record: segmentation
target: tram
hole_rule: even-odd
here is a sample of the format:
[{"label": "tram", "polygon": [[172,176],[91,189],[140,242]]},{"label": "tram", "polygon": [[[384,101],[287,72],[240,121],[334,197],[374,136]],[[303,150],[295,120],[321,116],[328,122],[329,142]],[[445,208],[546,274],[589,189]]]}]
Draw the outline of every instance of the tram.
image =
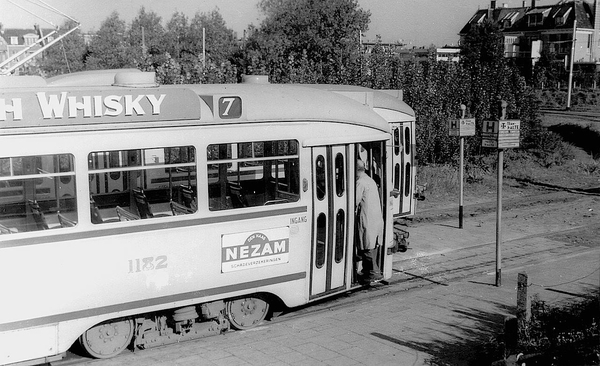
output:
[{"label": "tram", "polygon": [[385,225],[384,238],[378,258],[385,279],[392,276],[392,259],[399,246],[393,232],[393,217],[414,214],[414,112],[393,93],[355,87],[269,84],[265,77],[255,76],[240,84],[156,86],[153,73],[126,71],[75,74],[47,80],[37,77],[0,77],[0,292],[3,296],[0,318],[0,365],[45,363],[60,359],[76,341],[92,358],[110,358],[127,348],[140,349],[220,333],[229,329],[249,329],[261,323],[276,306],[294,307],[357,288],[359,266],[355,254],[355,162],[360,158],[379,187]]}]

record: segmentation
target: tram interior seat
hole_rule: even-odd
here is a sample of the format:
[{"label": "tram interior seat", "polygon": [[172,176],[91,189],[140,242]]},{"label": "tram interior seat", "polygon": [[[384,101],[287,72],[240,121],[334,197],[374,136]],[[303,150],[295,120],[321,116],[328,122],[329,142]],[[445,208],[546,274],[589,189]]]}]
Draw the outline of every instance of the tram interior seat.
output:
[{"label": "tram interior seat", "polygon": [[0,224],[0,234],[9,234],[13,233],[13,231],[7,227],[3,225]]},{"label": "tram interior seat", "polygon": [[191,209],[194,213],[197,209],[197,203],[196,203],[194,190],[192,186],[182,185],[181,184],[180,189],[182,196],[182,201],[185,207]]},{"label": "tram interior seat", "polygon": [[72,227],[76,226],[77,222],[72,220],[68,218],[63,214],[59,211],[57,213],[59,223],[62,228],[71,227]]},{"label": "tram interior seat", "polygon": [[141,188],[133,188],[132,192],[136,205],[139,215],[143,219],[149,218],[153,218],[154,216],[152,212],[147,198],[145,194]]},{"label": "tram interior seat", "polygon": [[173,216],[189,214],[191,214],[195,212],[195,210],[187,207],[171,200],[170,202],[170,206]]},{"label": "tram interior seat", "polygon": [[101,214],[99,209],[96,204],[93,198],[90,198],[91,218],[92,223],[95,224],[100,224],[104,222],[104,221]]},{"label": "tram interior seat", "polygon": [[119,221],[131,221],[138,220],[141,218],[140,217],[124,209],[119,206],[116,206],[116,210]]},{"label": "tram interior seat", "polygon": [[38,202],[34,200],[28,200],[27,203],[37,227],[38,230],[45,230],[49,229],[49,227],[45,217],[39,206]]},{"label": "tram interior seat", "polygon": [[228,181],[227,186],[230,195],[232,200],[232,204],[234,208],[248,207],[249,205],[247,200],[245,196],[245,191],[239,182]]}]

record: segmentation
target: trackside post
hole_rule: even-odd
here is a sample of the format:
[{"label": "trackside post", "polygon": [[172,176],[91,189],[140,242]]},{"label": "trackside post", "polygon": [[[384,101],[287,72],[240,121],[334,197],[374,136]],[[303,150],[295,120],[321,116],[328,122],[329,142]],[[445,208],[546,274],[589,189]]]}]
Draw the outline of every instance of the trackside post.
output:
[{"label": "trackside post", "polygon": [[475,118],[465,118],[466,112],[466,106],[463,104],[460,105],[462,111],[460,119],[453,119],[449,120],[449,136],[459,136],[460,146],[459,171],[459,228],[463,229],[463,202],[464,180],[463,176],[464,168],[464,136],[475,136]]},{"label": "trackside post", "polygon": [[498,121],[485,121],[482,130],[482,147],[498,148],[497,173],[497,200],[496,223],[496,278],[495,285],[501,287],[501,248],[502,236],[501,227],[502,205],[503,164],[503,156],[505,148],[519,148],[520,126],[520,120],[506,120],[506,114],[507,102],[502,100],[500,103],[500,116]]}]

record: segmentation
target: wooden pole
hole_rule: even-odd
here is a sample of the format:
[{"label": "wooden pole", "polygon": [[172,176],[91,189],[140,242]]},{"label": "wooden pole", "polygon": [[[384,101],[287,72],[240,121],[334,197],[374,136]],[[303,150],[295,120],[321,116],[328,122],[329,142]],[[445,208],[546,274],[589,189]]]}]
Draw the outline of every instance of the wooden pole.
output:
[{"label": "wooden pole", "polygon": [[571,50],[570,61],[569,75],[568,84],[568,88],[567,105],[566,109],[570,111],[571,103],[572,86],[573,72],[573,67],[575,54],[576,42],[576,38],[577,20],[574,20],[573,33],[572,37],[573,37]]}]

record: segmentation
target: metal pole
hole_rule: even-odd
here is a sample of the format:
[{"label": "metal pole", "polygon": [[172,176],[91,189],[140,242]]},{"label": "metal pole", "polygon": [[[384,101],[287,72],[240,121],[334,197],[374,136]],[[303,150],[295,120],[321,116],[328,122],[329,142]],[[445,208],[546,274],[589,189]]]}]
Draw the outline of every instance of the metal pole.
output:
[{"label": "metal pole", "polygon": [[497,179],[497,202],[496,225],[496,280],[495,285],[499,288],[501,285],[501,244],[502,240],[501,229],[502,203],[502,192],[503,170],[503,149],[498,149],[498,156]]},{"label": "metal pole", "polygon": [[463,227],[463,180],[464,162],[463,164],[464,158],[464,137],[460,137],[460,151],[459,174],[459,192],[460,190],[459,197],[459,228],[462,229]]},{"label": "metal pole", "polygon": [[[460,135],[459,131],[460,152],[459,171],[459,228],[462,229],[463,227],[463,196],[464,186],[463,182],[464,178],[464,137]],[[466,116],[466,105],[461,104],[460,108],[461,108],[461,117],[463,120]],[[459,123],[461,122],[459,119]]]},{"label": "metal pole", "polygon": [[203,44],[203,66],[205,69],[206,65],[206,51],[205,53],[206,43],[205,41],[206,37],[206,32],[204,27],[203,26],[202,33],[203,31],[203,36],[202,40]]},{"label": "metal pole", "polygon": [[571,103],[572,86],[573,72],[573,67],[575,54],[576,40],[576,34],[577,20],[574,20],[572,45],[570,59],[570,66],[568,82],[568,90],[567,105],[566,109],[570,111]]}]

